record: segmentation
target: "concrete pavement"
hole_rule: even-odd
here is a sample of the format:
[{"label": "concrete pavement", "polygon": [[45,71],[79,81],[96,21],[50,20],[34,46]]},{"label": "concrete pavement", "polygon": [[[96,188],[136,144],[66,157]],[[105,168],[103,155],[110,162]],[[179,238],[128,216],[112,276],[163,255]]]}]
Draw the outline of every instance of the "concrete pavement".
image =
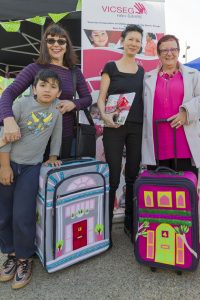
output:
[{"label": "concrete pavement", "polygon": [[[46,273],[38,259],[34,259],[34,271],[31,283],[26,287],[20,290],[16,291],[11,290],[10,283],[0,283],[0,300],[69,300],[118,299],[127,300],[131,299],[144,300],[173,300],[171,299],[182,300],[190,299],[195,300],[200,299],[200,268],[194,273],[185,272],[182,276],[178,276],[175,272],[169,271],[159,270],[153,274],[147,267],[139,265],[135,260],[133,253],[133,248],[128,238],[124,233],[122,224],[118,223],[113,226],[113,248],[105,253],[61,271],[51,274]],[[3,263],[3,255],[0,254],[0,263]]]}]

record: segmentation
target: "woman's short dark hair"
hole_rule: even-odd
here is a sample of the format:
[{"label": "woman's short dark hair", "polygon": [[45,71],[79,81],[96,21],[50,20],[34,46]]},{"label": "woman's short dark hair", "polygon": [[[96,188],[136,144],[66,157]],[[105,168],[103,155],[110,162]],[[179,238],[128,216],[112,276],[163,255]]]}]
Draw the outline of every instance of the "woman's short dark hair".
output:
[{"label": "woman's short dark hair", "polygon": [[36,86],[39,81],[40,80],[44,82],[47,82],[49,78],[50,79],[51,79],[57,83],[59,88],[59,91],[61,91],[62,87],[62,83],[60,77],[59,78],[58,74],[51,70],[46,68],[47,69],[41,69],[36,75],[34,79],[33,86],[36,87]]},{"label": "woman's short dark hair", "polygon": [[157,44],[157,52],[160,56],[160,45],[164,42],[170,41],[174,41],[178,44],[177,45],[178,50],[180,50],[180,46],[178,38],[176,36],[168,34],[169,35],[164,35],[164,36],[160,38]]},{"label": "woman's short dark hair", "polygon": [[47,44],[46,40],[48,35],[54,36],[58,36],[66,39],[67,43],[66,44],[66,52],[64,55],[63,62],[63,66],[70,68],[77,64],[78,61],[77,56],[74,49],[68,33],[64,28],[62,25],[53,23],[46,28],[41,41],[39,57],[36,61],[37,63],[42,64],[46,64],[44,65],[51,63],[51,58],[48,51]]},{"label": "woman's short dark hair", "polygon": [[139,32],[143,38],[143,31],[142,27],[141,27],[138,25],[133,24],[131,25],[127,25],[125,29],[123,30],[121,34],[121,38],[125,39],[126,35],[130,32],[135,31],[135,32]]}]

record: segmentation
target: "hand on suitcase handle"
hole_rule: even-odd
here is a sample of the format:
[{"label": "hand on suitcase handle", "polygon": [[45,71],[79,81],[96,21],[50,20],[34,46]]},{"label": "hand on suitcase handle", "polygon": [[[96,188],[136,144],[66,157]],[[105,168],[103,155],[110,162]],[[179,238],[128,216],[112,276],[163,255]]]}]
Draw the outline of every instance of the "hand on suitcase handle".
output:
[{"label": "hand on suitcase handle", "polygon": [[177,129],[184,125],[187,125],[187,113],[185,109],[181,108],[178,114],[174,115],[167,119],[170,123],[172,128],[176,128]]}]

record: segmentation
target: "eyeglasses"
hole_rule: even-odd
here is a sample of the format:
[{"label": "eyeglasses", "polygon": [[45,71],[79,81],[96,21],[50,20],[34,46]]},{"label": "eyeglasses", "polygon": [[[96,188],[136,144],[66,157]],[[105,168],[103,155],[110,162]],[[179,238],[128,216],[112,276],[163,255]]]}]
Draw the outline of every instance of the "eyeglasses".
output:
[{"label": "eyeglasses", "polygon": [[47,38],[46,41],[48,44],[53,45],[57,42],[57,44],[61,46],[66,44],[68,42],[64,39],[59,39]]},{"label": "eyeglasses", "polygon": [[160,49],[160,53],[165,54],[163,55],[167,55],[170,51],[173,55],[175,54],[180,50],[177,48],[171,48],[169,49]]}]

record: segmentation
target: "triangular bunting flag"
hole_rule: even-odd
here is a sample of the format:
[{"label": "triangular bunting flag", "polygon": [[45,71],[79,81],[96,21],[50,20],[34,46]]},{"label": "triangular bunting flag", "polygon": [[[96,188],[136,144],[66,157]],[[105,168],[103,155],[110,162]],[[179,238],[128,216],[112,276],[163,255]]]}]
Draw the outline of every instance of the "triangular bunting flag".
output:
[{"label": "triangular bunting flag", "polygon": [[59,21],[65,17],[65,16],[69,14],[69,12],[65,12],[67,13],[55,14],[50,13],[48,14],[53,21],[55,23],[59,22]]},{"label": "triangular bunting flag", "polygon": [[44,25],[45,21],[46,21],[46,17],[43,17],[37,16],[32,18],[26,19],[26,20],[39,25]]},{"label": "triangular bunting flag", "polygon": [[78,0],[76,8],[76,11],[81,11],[82,9],[82,0]]},{"label": "triangular bunting flag", "polygon": [[0,22],[0,25],[8,32],[17,32],[19,31],[21,22],[19,21],[13,21],[9,22]]}]

